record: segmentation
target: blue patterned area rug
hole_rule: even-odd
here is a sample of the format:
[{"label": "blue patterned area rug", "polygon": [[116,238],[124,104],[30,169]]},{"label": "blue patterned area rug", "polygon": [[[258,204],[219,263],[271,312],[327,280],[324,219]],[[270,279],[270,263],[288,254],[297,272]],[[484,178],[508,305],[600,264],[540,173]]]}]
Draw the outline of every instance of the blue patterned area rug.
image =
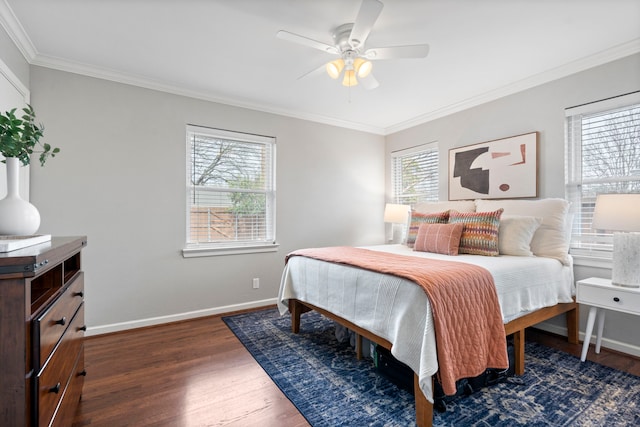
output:
[{"label": "blue patterned area rug", "polygon": [[[303,315],[300,334],[291,334],[289,316],[280,317],[275,308],[222,318],[262,367],[313,427],[356,426],[413,426],[415,421],[414,398],[410,393],[397,387],[379,374],[374,367],[371,359],[357,360],[351,346],[336,341],[333,322],[312,311]],[[577,357],[534,343],[526,343],[527,362],[525,375],[519,378],[521,383],[503,382],[447,404],[447,411],[443,413],[434,412],[434,426],[640,426],[640,378],[589,361],[582,363]]]}]

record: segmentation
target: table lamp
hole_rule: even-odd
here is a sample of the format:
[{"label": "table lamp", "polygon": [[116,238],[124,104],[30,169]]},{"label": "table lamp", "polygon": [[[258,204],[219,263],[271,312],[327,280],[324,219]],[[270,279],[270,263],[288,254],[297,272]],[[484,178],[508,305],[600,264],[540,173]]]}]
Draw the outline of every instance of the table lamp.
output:
[{"label": "table lamp", "polygon": [[384,222],[392,224],[390,241],[394,241],[394,228],[395,224],[406,224],[408,222],[408,218],[410,207],[409,205],[393,204],[388,203],[385,205],[384,218]]},{"label": "table lamp", "polygon": [[612,284],[622,286],[636,288],[640,287],[640,194],[599,194],[596,200],[592,228],[613,231],[613,255]]}]

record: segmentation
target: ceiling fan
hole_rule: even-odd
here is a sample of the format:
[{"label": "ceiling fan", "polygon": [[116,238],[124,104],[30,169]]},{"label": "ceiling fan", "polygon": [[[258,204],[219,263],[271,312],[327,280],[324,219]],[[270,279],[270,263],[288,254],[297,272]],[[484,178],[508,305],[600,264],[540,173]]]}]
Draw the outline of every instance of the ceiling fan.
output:
[{"label": "ceiling fan", "polygon": [[334,80],[343,75],[342,84],[348,87],[358,85],[358,78],[365,89],[374,89],[380,85],[371,73],[373,60],[381,60],[405,58],[423,58],[427,56],[429,51],[429,44],[423,44],[373,48],[365,49],[365,43],[383,7],[383,3],[378,0],[362,0],[361,6],[354,23],[348,23],[338,26],[333,33],[334,44],[332,45],[283,30],[279,31],[276,35],[278,38],[320,50],[329,54],[340,57],[322,66]]}]

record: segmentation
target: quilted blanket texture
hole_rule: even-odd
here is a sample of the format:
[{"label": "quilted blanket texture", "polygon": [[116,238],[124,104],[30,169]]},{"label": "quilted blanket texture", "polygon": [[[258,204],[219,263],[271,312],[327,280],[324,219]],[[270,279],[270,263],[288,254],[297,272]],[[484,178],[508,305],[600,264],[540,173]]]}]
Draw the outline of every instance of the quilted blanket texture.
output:
[{"label": "quilted blanket texture", "polygon": [[302,256],[335,263],[343,264],[404,278],[412,281],[423,288],[429,298],[432,307],[438,359],[438,376],[446,394],[455,394],[455,383],[458,379],[477,376],[489,368],[508,368],[505,333],[498,299],[493,279],[489,271],[482,267],[464,263],[430,259],[422,259],[352,247],[305,248],[286,255],[286,260],[293,256]]}]

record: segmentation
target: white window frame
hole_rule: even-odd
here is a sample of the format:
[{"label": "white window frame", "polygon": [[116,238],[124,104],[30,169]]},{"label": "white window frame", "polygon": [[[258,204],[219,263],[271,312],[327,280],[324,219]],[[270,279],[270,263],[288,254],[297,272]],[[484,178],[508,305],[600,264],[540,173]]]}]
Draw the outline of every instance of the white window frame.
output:
[{"label": "white window frame", "polygon": [[594,230],[591,226],[593,210],[597,190],[589,189],[626,182],[640,182],[640,173],[624,176],[597,178],[589,179],[583,171],[583,121],[598,115],[634,109],[634,113],[640,106],[640,91],[565,109],[565,181],[566,199],[571,202],[571,212],[573,216],[572,233],[570,251],[577,265],[583,265],[602,268],[611,268],[612,249],[613,243],[612,233],[604,230]]},{"label": "white window frame", "polygon": [[[438,142],[432,142],[405,149],[395,151],[391,153],[392,183],[392,194],[394,203],[414,206],[417,202],[429,201],[439,201],[439,159]],[[435,182],[431,182],[427,191],[407,192],[405,187],[408,183],[403,183],[402,165],[404,160],[416,158],[425,153],[435,154],[435,161],[425,165],[429,167],[429,173],[432,179],[435,178]],[[419,178],[424,180],[424,177]]]},{"label": "white window frame", "polygon": [[[185,258],[193,257],[240,254],[247,253],[270,252],[276,251],[278,247],[276,239],[276,183],[275,179],[276,167],[276,138],[272,137],[238,132],[193,125],[186,125],[186,242],[182,252]],[[225,240],[200,242],[191,240],[191,213],[193,205],[194,194],[202,194],[203,192],[228,193],[247,192],[265,194],[266,198],[265,229],[266,235],[264,239]],[[266,176],[265,188],[261,190],[249,190],[237,188],[197,186],[192,183],[191,175],[194,162],[192,139],[195,134],[211,138],[250,144],[261,144],[267,149]]]}]

